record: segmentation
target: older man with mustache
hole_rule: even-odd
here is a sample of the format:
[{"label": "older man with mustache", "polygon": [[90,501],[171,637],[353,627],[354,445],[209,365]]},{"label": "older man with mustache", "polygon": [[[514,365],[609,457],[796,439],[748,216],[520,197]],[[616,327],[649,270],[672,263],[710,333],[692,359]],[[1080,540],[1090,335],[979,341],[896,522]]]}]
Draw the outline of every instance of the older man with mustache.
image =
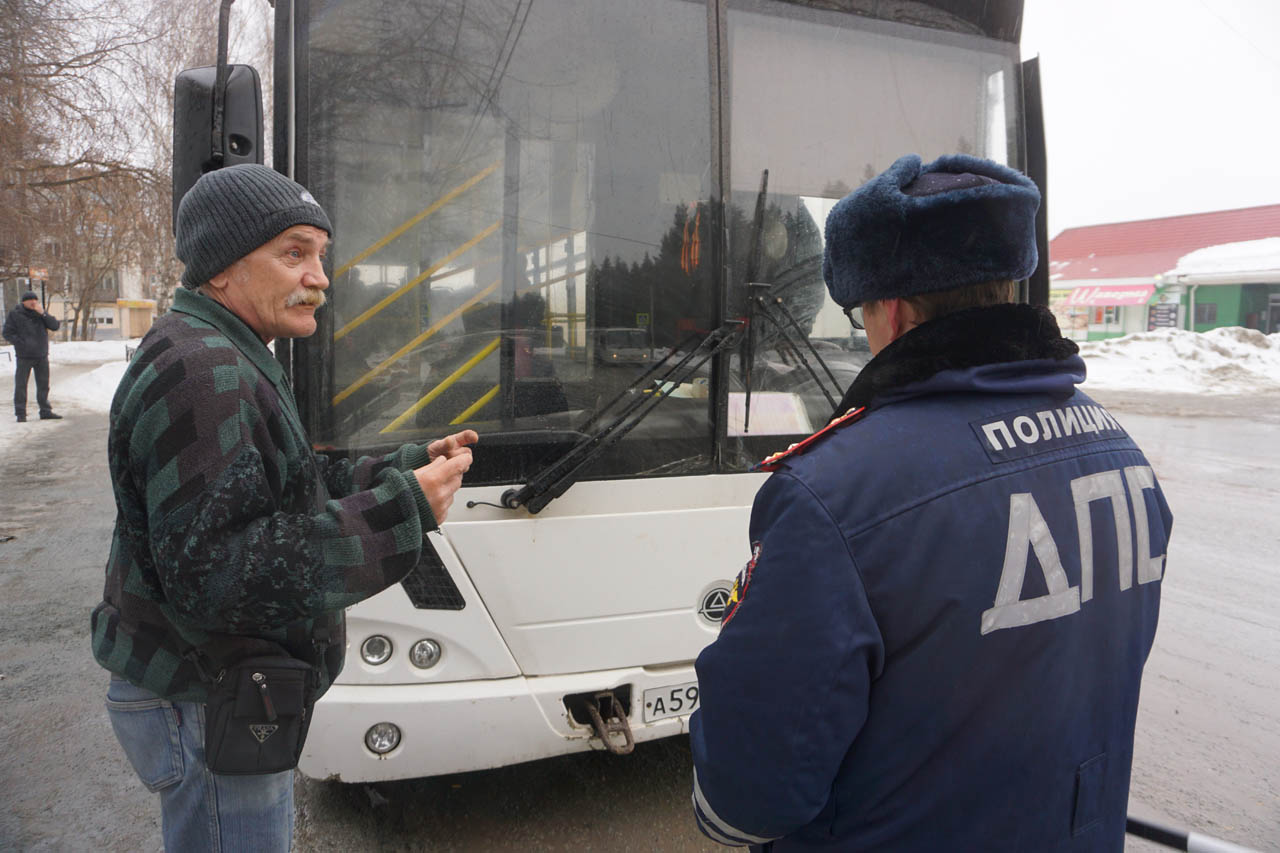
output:
[{"label": "older man with mustache", "polygon": [[342,668],[345,648],[343,609],[396,584],[417,565],[425,534],[442,523],[471,459],[476,432],[465,431],[425,445],[408,444],[388,456],[337,462],[315,453],[300,420],[287,376],[266,346],[274,339],[309,336],[329,283],[322,266],[333,229],[323,209],[303,187],[263,165],[239,165],[205,174],[182,200],[175,228],[177,255],[187,266],[172,308],[144,338],[112,401],[108,455],[118,511],[103,600],[92,614],[92,648],[98,662],[112,673],[106,703],[114,731],[142,782],[161,797],[164,839],[167,850],[289,850],[293,826],[292,770],[255,776],[211,773],[205,755],[205,707],[216,671],[243,657],[284,652],[319,671],[313,695],[322,695]]}]

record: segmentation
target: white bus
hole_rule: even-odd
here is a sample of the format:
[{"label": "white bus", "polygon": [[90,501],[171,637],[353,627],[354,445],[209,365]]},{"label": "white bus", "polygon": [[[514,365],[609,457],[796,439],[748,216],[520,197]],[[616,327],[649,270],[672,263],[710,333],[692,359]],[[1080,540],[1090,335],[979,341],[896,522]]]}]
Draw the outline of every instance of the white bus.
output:
[{"label": "white bus", "polygon": [[[406,581],[349,610],[347,666],[317,708],[300,769],[312,777],[373,781],[477,770],[589,749],[629,750],[631,744],[684,732],[698,699],[693,660],[718,630],[732,578],[748,558],[747,513],[762,479],[752,464],[825,424],[868,352],[824,290],[821,230],[831,204],[903,154],[971,153],[1009,163],[1044,181],[1034,69],[1019,64],[1020,0],[276,0],[273,165],[308,186],[334,222],[330,299],[314,338],[279,347],[317,447],[338,454],[366,454],[469,427],[481,433],[473,467],[446,523]],[[252,71],[233,65],[228,78],[223,163],[259,158]],[[213,70],[186,71],[179,87],[178,134],[207,139]],[[597,350],[609,330],[637,330],[651,358],[609,365]],[[184,153],[174,169],[176,194],[199,173]],[[1031,297],[1045,302],[1047,285],[1033,278]],[[777,696],[800,707],[821,697]]]}]

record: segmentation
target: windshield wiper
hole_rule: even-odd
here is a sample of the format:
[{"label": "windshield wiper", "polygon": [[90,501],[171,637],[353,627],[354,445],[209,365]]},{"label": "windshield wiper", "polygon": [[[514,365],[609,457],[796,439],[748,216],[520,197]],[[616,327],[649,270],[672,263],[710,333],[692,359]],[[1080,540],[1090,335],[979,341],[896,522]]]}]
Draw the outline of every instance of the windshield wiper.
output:
[{"label": "windshield wiper", "polygon": [[[586,433],[575,446],[520,488],[507,489],[499,499],[503,507],[511,509],[522,507],[535,515],[551,501],[565,493],[586,471],[589,465],[636,426],[679,386],[720,351],[737,343],[743,327],[742,321],[732,320],[712,331],[692,350],[683,355],[662,374],[651,380],[651,376],[675,355],[674,350],[592,417],[580,431]],[[614,418],[605,424],[601,417],[620,400],[628,395],[632,396]],[[634,393],[650,380],[653,387],[645,393]]]},{"label": "windshield wiper", "polygon": [[[835,387],[837,394],[843,394],[840,384],[826,363],[785,306],[780,295],[783,291],[804,278],[814,263],[821,264],[822,256],[817,255],[799,263],[775,283],[763,283],[755,281],[761,265],[769,170],[764,168],[755,204],[745,269],[747,293],[746,330],[742,358],[741,374],[745,392],[743,426],[743,435],[749,433],[751,409],[752,380],[756,350],[755,320],[760,317],[772,323],[785,343],[790,347],[834,409],[838,404],[804,354],[802,347],[807,348]],[[795,331],[800,341],[800,346],[792,340],[786,328],[774,313],[775,309]]]},{"label": "windshield wiper", "polygon": [[[782,298],[777,295],[778,287],[768,283],[748,282],[747,286],[762,292],[754,293],[749,296],[749,317],[754,318],[757,314],[772,323],[785,343],[791,348],[829,402],[834,410],[837,402],[806,357],[802,349],[791,338],[786,328],[772,312],[776,311],[783,317],[794,331],[801,344],[805,347],[822,368],[835,387],[837,394],[843,394],[839,382],[809,338],[803,331],[794,317],[786,308]],[[746,402],[748,413],[750,404],[750,387],[748,385]],[[744,433],[749,422],[744,419]]]}]

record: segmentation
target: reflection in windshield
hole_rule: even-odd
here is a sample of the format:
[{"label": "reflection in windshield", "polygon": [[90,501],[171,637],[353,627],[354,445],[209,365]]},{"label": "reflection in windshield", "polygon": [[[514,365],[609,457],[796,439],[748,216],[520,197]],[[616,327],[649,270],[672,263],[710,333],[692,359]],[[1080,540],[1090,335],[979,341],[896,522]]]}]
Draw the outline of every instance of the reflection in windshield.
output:
[{"label": "reflection in windshield", "polygon": [[[550,444],[584,426],[662,356],[719,326],[715,271],[709,262],[711,153],[705,7],[677,0],[643,4],[571,0],[532,4],[510,0],[312,0],[310,29],[312,187],[335,219],[333,349],[326,442],[343,447],[370,447],[435,435],[465,423],[485,434],[547,435]],[[677,460],[713,460],[712,400],[673,398],[636,428],[595,473],[660,468]],[[482,467],[506,451],[488,453],[473,480],[521,480],[557,447],[550,446],[510,455],[495,471]]]},{"label": "reflection in windshield", "polygon": [[647,345],[647,334],[641,330],[608,330],[605,335],[605,346],[611,349],[625,349],[629,348],[642,349]]},{"label": "reflection in windshield", "polygon": [[[902,25],[869,27],[866,17],[768,0],[729,0],[729,50],[708,62],[707,8],[684,0],[549,0],[535,4],[512,0],[312,0],[308,5],[307,182],[335,221],[333,296],[313,357],[303,359],[313,433],[324,443],[355,452],[430,437],[464,424],[479,429],[491,449],[469,474],[476,483],[524,481],[600,420],[604,411],[654,365],[689,352],[727,321],[746,321],[753,293],[768,303],[742,338],[670,389],[670,396],[592,467],[591,476],[743,468],[775,446],[747,446],[756,437],[797,435],[824,424],[832,404],[870,355],[829,298],[821,277],[822,228],[829,205],[910,148],[925,156],[952,150],[1015,157],[1007,87],[1017,84],[1010,60],[984,39]],[[727,61],[727,123],[709,122],[711,66]],[[728,186],[718,186],[712,153],[731,151]],[[743,442],[718,445],[715,429]],[[766,195],[759,192],[765,168],[772,170]]]},{"label": "reflection in windshield", "polygon": [[[917,152],[927,160],[945,153],[971,153],[1003,161],[1018,156],[1016,115],[1007,109],[1014,59],[1009,50],[984,39],[960,34],[937,38],[917,28],[868,27],[857,15],[766,0],[730,0],[728,20],[731,136],[730,291],[773,313],[752,320],[754,351],[742,376],[750,391],[750,412],[730,388],[729,437],[726,457],[748,466],[770,446],[751,439],[802,426],[821,427],[870,355],[864,332],[854,330],[826,290],[821,271],[825,219],[836,202],[905,153]],[[758,230],[752,220],[765,170],[769,171]],[[787,74],[775,73],[779,62],[786,62]],[[758,258],[748,255],[758,245]]]}]

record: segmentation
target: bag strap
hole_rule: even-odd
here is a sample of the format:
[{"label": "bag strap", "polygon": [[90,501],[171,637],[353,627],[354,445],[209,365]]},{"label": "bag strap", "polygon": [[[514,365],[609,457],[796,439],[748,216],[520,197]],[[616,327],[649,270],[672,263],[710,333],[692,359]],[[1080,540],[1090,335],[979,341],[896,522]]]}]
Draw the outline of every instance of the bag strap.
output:
[{"label": "bag strap", "polygon": [[202,680],[209,685],[217,684],[228,667],[243,659],[262,656],[295,657],[278,643],[255,637],[224,635],[216,635],[201,645],[188,644],[181,656],[191,662]]}]

